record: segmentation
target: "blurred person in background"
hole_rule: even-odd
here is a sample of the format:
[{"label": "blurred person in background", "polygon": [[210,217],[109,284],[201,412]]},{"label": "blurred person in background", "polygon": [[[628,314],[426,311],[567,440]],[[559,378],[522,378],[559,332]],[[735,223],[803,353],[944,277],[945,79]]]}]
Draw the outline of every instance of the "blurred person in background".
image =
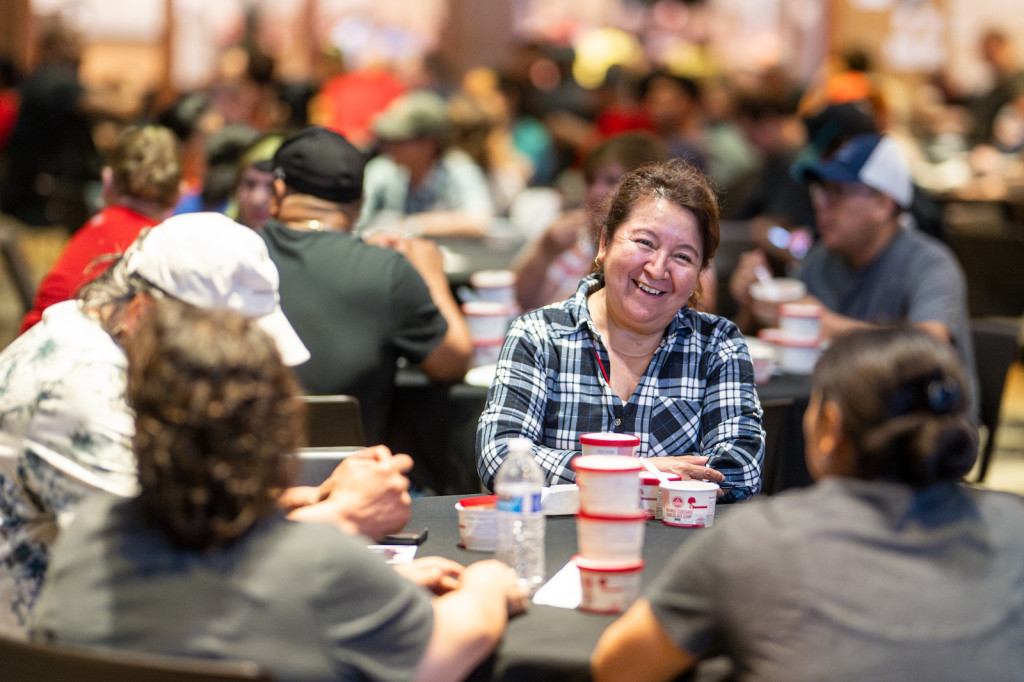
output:
[{"label": "blurred person in background", "polygon": [[[812,395],[803,419],[807,466],[816,482],[813,486],[745,505],[684,544],[642,597],[603,633],[591,660],[595,680],[672,680],[707,656],[728,654],[738,678],[751,680],[1020,679],[1024,676],[1024,504],[1017,495],[971,488],[961,483],[974,464],[979,446],[969,411],[971,385],[951,347],[918,330],[862,330],[833,341],[815,367]],[[756,561],[736,561],[739,554],[759,557]]]},{"label": "blurred person in background", "polygon": [[394,228],[413,235],[432,237],[454,236],[481,237],[489,230],[495,211],[484,170],[467,154],[450,146],[451,123],[446,100],[438,93],[416,89],[397,98],[373,121],[373,132],[381,144],[381,153],[366,165],[363,206],[357,229],[361,233],[380,228]]},{"label": "blurred person in background", "polygon": [[285,133],[273,132],[261,135],[251,142],[241,154],[236,169],[236,182],[233,195],[225,211],[226,215],[253,229],[259,230],[270,216],[270,205],[273,194],[273,158],[274,154],[285,138]]},{"label": "blurred person in background", "polygon": [[100,274],[135,241],[142,230],[155,225],[167,217],[178,200],[181,180],[181,168],[177,142],[172,132],[161,125],[126,128],[107,156],[107,162],[101,172],[104,207],[72,236],[51,270],[43,279],[37,291],[33,307],[22,319],[20,334],[24,332],[40,320],[44,310],[54,304],[72,298],[80,287]]},{"label": "blurred person in background", "polygon": [[[277,272],[258,233],[218,213],[197,213],[171,217],[142,234],[117,262],[79,290],[77,298],[48,307],[39,323],[0,352],[0,528],[0,630],[22,634],[47,566],[50,546],[62,526],[73,517],[79,501],[97,491],[127,497],[136,494],[138,469],[131,445],[134,432],[133,414],[125,398],[125,346],[158,299],[170,297],[216,311],[233,310],[260,321],[278,344],[283,360],[291,366],[306,361],[310,355],[280,309]],[[377,539],[404,526],[409,516],[408,472],[413,460],[377,445],[346,459],[320,487],[287,489],[279,501],[298,520],[328,521],[345,531]]]},{"label": "blurred person in background", "polygon": [[[14,62],[9,58],[0,56],[0,159],[2,159],[8,140],[16,122],[18,111],[20,107],[20,97],[19,90],[21,75]],[[0,162],[0,172],[4,166]]]},{"label": "blurred person in background", "polygon": [[174,214],[211,211],[226,213],[237,183],[238,165],[242,154],[260,134],[247,124],[233,123],[226,124],[210,132],[206,138],[203,147],[202,171],[197,183],[183,191],[180,199],[173,210]]},{"label": "blurred person in background", "polygon": [[32,637],[46,641],[175,655],[256,662],[278,680],[394,679],[457,680],[471,672],[499,642],[508,616],[524,609],[525,599],[510,568],[492,559],[466,567],[438,558],[448,580],[429,585],[441,595],[436,597],[394,572],[355,539],[326,524],[290,522],[278,507],[278,496],[288,486],[296,466],[294,454],[302,440],[303,410],[297,385],[271,339],[253,320],[235,312],[213,312],[171,300],[158,301],[129,344],[128,399],[137,416],[133,450],[138,461],[140,492],[132,499],[98,495],[80,505],[74,522],[60,535],[33,619]]},{"label": "blurred person in background", "polygon": [[90,88],[81,82],[78,73],[82,49],[82,37],[69,26],[56,20],[44,26],[39,39],[39,63],[22,82],[20,109],[4,153],[6,166],[0,191],[0,209],[30,226],[60,226],[69,232],[83,224],[94,211],[89,194],[98,189],[102,161],[93,142],[93,124],[100,119],[129,121],[141,112],[142,96],[120,87]]},{"label": "blurred person in background", "polygon": [[295,370],[305,391],[314,395],[353,394],[359,399],[366,437],[371,443],[381,440],[390,409],[398,358],[418,365],[431,380],[442,383],[460,382],[468,368],[473,348],[469,330],[444,271],[442,254],[436,244],[426,239],[404,238],[393,232],[376,234],[365,240],[352,231],[360,212],[366,156],[338,133],[313,125],[285,139],[273,158],[275,179],[271,215],[260,232],[281,275],[281,305],[312,356]]},{"label": "blurred person in background", "polygon": [[653,130],[665,144],[669,158],[681,158],[708,172],[708,151],[701,111],[701,91],[697,81],[688,77],[676,75],[665,70],[657,70],[647,75],[641,83],[640,96],[645,111],[653,123]]}]

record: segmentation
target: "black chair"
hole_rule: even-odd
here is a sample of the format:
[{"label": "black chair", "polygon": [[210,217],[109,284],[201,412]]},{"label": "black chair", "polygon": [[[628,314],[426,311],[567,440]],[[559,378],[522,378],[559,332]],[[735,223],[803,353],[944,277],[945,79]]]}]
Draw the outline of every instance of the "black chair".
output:
[{"label": "black chair", "polygon": [[308,424],[307,445],[312,448],[344,446],[362,446],[366,445],[359,400],[353,395],[310,395],[302,396],[308,407]]},{"label": "black chair", "polygon": [[794,400],[790,398],[779,398],[760,402],[763,411],[762,426],[765,433],[765,444],[764,461],[762,471],[762,489],[761,494],[770,495],[781,491],[782,466],[781,468],[782,449],[786,440],[786,435],[792,427],[794,407]]},{"label": "black chair", "polygon": [[2,679],[14,682],[45,682],[63,680],[78,682],[250,682],[254,681],[271,682],[273,678],[256,663],[245,661],[226,661],[77,647],[17,640],[0,636],[0,659],[3,668]]},{"label": "black chair", "polygon": [[1021,329],[1019,323],[990,319],[972,319],[971,326],[973,347],[978,383],[979,420],[985,428],[986,434],[980,449],[977,482],[983,481],[987,473],[994,449],[1007,373],[1018,356],[1018,341]]}]

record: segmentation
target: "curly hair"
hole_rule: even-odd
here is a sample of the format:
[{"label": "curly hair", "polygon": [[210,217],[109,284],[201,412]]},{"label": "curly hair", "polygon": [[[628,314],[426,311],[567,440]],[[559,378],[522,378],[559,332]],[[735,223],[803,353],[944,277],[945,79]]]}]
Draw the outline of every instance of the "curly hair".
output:
[{"label": "curly hair", "polygon": [[294,374],[284,365],[272,340],[254,321],[233,312],[205,310],[167,298],[157,303],[128,345],[128,399],[136,414],[135,446],[141,490],[138,500],[148,518],[164,531],[181,547],[197,549],[230,544],[275,509],[277,497],[290,482],[295,467],[294,454],[300,446],[306,418]]},{"label": "curly hair", "polygon": [[[602,223],[602,240],[609,245],[617,231],[628,218],[636,206],[646,201],[663,198],[692,213],[696,219],[703,244],[701,271],[707,268],[717,251],[720,241],[720,207],[715,186],[711,179],[700,169],[684,160],[676,158],[667,161],[648,163],[638,166],[626,174],[610,200],[607,214]],[[699,279],[693,294],[691,304],[699,298],[701,291]]]},{"label": "curly hair", "polygon": [[955,480],[967,474],[975,462],[978,446],[977,431],[968,415],[970,402],[969,387],[961,362],[951,346],[923,332],[909,329],[860,330],[835,339],[819,360],[814,373],[814,387],[822,399],[835,403],[841,411],[845,433],[858,457],[854,475],[866,480],[887,479],[922,487],[942,481]]},{"label": "curly hair", "polygon": [[122,133],[114,147],[107,155],[107,164],[112,170],[113,189],[119,195],[156,203],[167,208],[172,207],[177,201],[182,174],[182,168],[175,134],[169,129],[156,124],[129,128]]}]

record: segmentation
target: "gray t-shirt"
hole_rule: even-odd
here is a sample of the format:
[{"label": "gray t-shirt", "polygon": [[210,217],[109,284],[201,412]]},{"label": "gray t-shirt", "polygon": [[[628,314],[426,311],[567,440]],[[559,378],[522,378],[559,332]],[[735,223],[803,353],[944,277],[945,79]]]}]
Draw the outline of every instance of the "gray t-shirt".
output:
[{"label": "gray t-shirt", "polygon": [[865,267],[855,269],[840,255],[829,250],[820,242],[813,247],[803,262],[799,275],[806,285],[809,293],[819,299],[826,308],[842,315],[873,324],[886,326],[934,321],[942,323],[949,329],[954,346],[968,373],[975,397],[977,385],[966,295],[966,280],[955,255],[941,242],[915,229],[901,229],[884,251]]},{"label": "gray t-shirt", "polygon": [[50,567],[30,624],[30,636],[66,643],[170,654],[254,661],[263,665],[278,680],[408,680],[427,647],[433,624],[432,604],[426,591],[405,580],[353,538],[326,524],[289,522],[275,513],[230,547],[200,552],[183,550],[173,545],[165,534],[143,522],[136,502],[100,495],[81,503],[75,522],[62,533],[53,550]]},{"label": "gray t-shirt", "polygon": [[647,593],[655,614],[674,642],[700,657],[724,651],[734,658],[740,680],[1024,680],[1024,501],[1019,496],[944,484],[919,492],[900,484],[829,478],[814,486],[747,504],[715,523],[715,528],[685,543]]}]

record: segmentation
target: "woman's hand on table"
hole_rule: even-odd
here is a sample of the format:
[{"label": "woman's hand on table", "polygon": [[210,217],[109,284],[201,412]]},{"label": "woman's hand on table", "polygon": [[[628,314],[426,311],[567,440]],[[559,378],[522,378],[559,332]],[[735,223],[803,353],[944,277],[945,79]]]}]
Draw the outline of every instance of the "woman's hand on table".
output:
[{"label": "woman's hand on table", "polygon": [[393,564],[393,568],[406,579],[439,595],[444,594],[458,588],[460,584],[460,577],[465,569],[462,565],[457,562],[439,556],[431,556],[416,559],[407,563]]},{"label": "woman's hand on table", "polygon": [[709,458],[705,456],[683,455],[668,457],[654,457],[649,459],[659,470],[680,475],[683,480],[704,480],[716,483],[721,483],[725,481],[725,475],[706,465]]}]

